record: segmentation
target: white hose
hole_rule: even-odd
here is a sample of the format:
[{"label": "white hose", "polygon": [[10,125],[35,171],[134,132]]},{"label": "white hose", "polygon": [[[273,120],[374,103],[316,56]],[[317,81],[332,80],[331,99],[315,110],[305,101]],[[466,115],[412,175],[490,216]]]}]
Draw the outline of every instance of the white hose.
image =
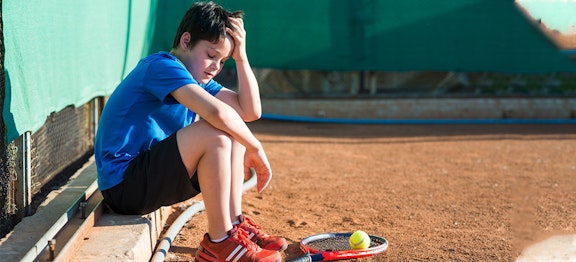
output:
[{"label": "white hose", "polygon": [[[164,237],[158,245],[154,254],[150,261],[155,262],[163,262],[172,242],[181,229],[187,221],[189,221],[191,217],[200,212],[205,210],[205,206],[203,200],[195,202],[181,214],[178,217],[167,230]],[[248,180],[244,182],[243,187],[243,192],[248,190],[256,185],[256,174],[254,170],[255,169],[251,169],[251,176]]]}]

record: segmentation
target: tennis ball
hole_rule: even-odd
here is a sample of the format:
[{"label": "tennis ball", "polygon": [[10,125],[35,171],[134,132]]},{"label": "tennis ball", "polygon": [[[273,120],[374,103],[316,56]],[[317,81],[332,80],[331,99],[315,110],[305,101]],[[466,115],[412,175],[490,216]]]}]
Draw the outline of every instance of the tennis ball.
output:
[{"label": "tennis ball", "polygon": [[369,235],[365,232],[360,230],[357,230],[350,236],[349,241],[350,247],[353,249],[365,249],[369,247],[370,245],[370,239]]}]

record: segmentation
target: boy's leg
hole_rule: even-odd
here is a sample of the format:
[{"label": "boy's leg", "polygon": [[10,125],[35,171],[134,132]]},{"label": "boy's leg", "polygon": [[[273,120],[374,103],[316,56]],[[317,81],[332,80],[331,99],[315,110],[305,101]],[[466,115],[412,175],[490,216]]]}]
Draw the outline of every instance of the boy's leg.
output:
[{"label": "boy's leg", "polygon": [[271,236],[265,233],[260,226],[250,219],[242,214],[242,205],[241,207],[243,191],[242,190],[244,179],[244,161],[245,147],[236,141],[232,141],[232,184],[230,212],[233,222],[239,223],[239,227],[243,230],[248,233],[248,238],[259,246],[266,249],[273,250],[283,250],[287,248],[287,242],[283,237]]},{"label": "boy's leg", "polygon": [[225,133],[213,127],[205,121],[201,120],[200,121],[178,131],[177,136],[178,147],[183,161],[190,175],[192,175],[196,169],[208,219],[208,233],[212,239],[219,239],[227,236],[227,232],[232,229],[230,209],[231,179],[231,162],[232,142],[229,136]]},{"label": "boy's leg", "polygon": [[[177,132],[178,147],[183,161],[189,174],[193,174],[196,169],[208,218],[208,234],[205,235],[195,256],[196,261],[221,261],[233,259],[237,261],[248,261],[252,262],[259,261],[282,261],[279,253],[275,251],[262,249],[252,242],[248,240],[245,232],[232,226],[230,210],[237,212],[235,208],[231,208],[232,174],[232,152],[233,142],[229,136],[221,131],[214,128],[205,121],[200,121]],[[211,240],[226,238],[223,241],[216,243]],[[243,182],[240,181],[240,188]]]},{"label": "boy's leg", "polygon": [[245,179],[244,172],[244,161],[245,147],[241,144],[233,140],[232,143],[232,155],[231,159],[232,173],[232,187],[231,185],[230,212],[232,222],[237,222],[239,217],[242,213],[242,206],[243,184]]}]

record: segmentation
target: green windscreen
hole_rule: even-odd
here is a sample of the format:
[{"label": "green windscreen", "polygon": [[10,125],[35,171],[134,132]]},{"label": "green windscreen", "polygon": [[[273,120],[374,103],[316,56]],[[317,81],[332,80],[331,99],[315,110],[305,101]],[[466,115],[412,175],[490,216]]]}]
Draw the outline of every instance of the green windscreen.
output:
[{"label": "green windscreen", "polygon": [[[411,0],[253,0],[249,1],[221,0],[216,2],[231,10],[244,10],[248,52],[253,68],[355,71],[367,70],[382,71],[445,71],[523,73],[576,72],[576,63],[563,54],[524,17],[511,0],[469,0],[447,1]],[[97,96],[110,94],[117,84],[135,65],[141,57],[162,50],[170,50],[177,26],[186,10],[195,1],[187,0],[114,0],[82,1],[2,0],[2,13],[5,53],[6,92],[4,96],[3,120],[7,129],[7,142],[11,141],[26,131],[35,131],[44,123],[49,115],[71,105],[80,105]]]},{"label": "green windscreen", "polygon": [[6,91],[4,98],[3,118],[7,127],[7,142],[11,141],[26,131],[35,131],[44,123],[51,112],[57,112],[69,105],[80,105],[97,96],[109,94],[123,77],[148,50],[147,31],[151,29],[149,21],[153,2],[146,0],[119,1],[113,0],[83,1],[71,0],[53,1],[31,0],[2,0],[3,29],[5,45],[5,63]]},{"label": "green windscreen", "polygon": [[[248,35],[247,46],[252,65],[259,68],[329,70],[357,71],[362,70],[406,71],[463,71],[517,73],[576,72],[576,64],[563,54],[524,17],[513,1],[475,0],[443,1],[409,0],[302,0],[276,1],[256,0],[250,1],[222,0],[217,2],[230,10],[245,10],[245,25]],[[156,15],[156,26],[150,52],[170,49],[176,28],[183,14],[193,1],[165,0],[159,2]]]}]

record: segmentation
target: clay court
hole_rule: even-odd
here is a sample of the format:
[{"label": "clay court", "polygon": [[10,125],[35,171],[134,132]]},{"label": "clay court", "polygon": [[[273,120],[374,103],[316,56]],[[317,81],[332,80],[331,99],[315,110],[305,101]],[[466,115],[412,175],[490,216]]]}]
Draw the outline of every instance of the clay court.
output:
[{"label": "clay court", "polygon": [[[359,229],[387,238],[390,243],[389,249],[378,257],[359,259],[366,261],[514,261],[525,247],[554,235],[576,234],[576,179],[576,126],[572,124],[553,125],[510,124],[492,125],[355,125],[283,122],[262,120],[249,125],[266,148],[275,175],[269,187],[260,195],[253,188],[244,195],[244,212],[260,223],[269,233],[285,236],[290,244],[283,256],[288,259],[301,255],[298,244],[302,237],[323,232],[347,232]],[[206,227],[205,214],[200,213],[186,224],[172,245],[166,261],[193,261],[193,255]]]}]

